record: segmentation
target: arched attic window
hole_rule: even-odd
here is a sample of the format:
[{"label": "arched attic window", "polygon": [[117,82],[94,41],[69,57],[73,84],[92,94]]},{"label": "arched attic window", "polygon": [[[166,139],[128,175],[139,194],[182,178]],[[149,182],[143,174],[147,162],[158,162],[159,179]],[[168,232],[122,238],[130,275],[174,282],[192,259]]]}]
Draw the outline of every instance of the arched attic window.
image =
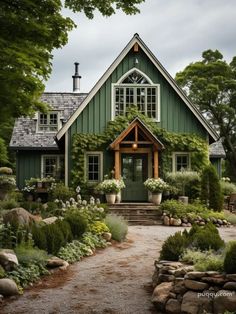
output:
[{"label": "arched attic window", "polygon": [[137,106],[140,112],[158,121],[159,121],[160,114],[159,110],[160,104],[160,100],[159,85],[152,82],[151,79],[139,70],[137,69],[132,69],[125,74],[113,87],[113,93],[114,97],[113,102],[113,108],[114,116],[123,115],[125,114],[127,109],[132,106]]}]

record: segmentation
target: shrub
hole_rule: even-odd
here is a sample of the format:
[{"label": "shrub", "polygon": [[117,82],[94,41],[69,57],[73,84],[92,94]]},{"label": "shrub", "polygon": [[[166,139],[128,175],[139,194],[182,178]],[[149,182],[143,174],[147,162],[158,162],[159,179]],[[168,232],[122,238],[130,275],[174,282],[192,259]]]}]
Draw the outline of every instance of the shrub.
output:
[{"label": "shrub", "polygon": [[203,227],[197,228],[196,227],[196,232],[191,235],[192,241],[192,246],[197,248],[203,251],[211,249],[216,250],[216,251],[220,249],[224,246],[224,242],[221,238],[217,229],[212,223],[210,223]]},{"label": "shrub", "polygon": [[15,200],[14,199],[10,199],[8,200],[0,201],[0,209],[3,210],[12,209],[18,207],[19,207],[19,203]]},{"label": "shrub", "polygon": [[201,198],[204,203],[210,208],[216,211],[221,211],[223,207],[223,196],[218,176],[215,167],[212,165],[206,166],[202,173],[201,190]]},{"label": "shrub", "polygon": [[186,236],[184,235],[180,232],[176,232],[175,234],[167,238],[162,247],[160,254],[160,259],[163,260],[178,261],[180,257],[183,253],[185,248],[186,248],[187,242]]},{"label": "shrub", "polygon": [[67,242],[71,242],[73,240],[73,236],[70,225],[67,221],[63,220],[57,220],[56,223],[61,231],[62,231],[65,241],[65,245]]},{"label": "shrub", "polygon": [[16,186],[16,182],[14,177],[7,175],[1,175],[0,178],[0,189],[3,191],[9,191],[9,192],[13,190]]},{"label": "shrub", "polygon": [[88,226],[88,222],[86,218],[77,211],[73,210],[71,210],[66,214],[65,218],[65,222],[66,220],[69,224],[74,238],[78,238],[82,236],[82,235],[86,230]]},{"label": "shrub", "polygon": [[223,195],[227,196],[231,194],[231,193],[235,193],[236,191],[236,185],[230,182],[225,181],[221,180],[220,182],[221,188]]},{"label": "shrub", "polygon": [[194,266],[195,270],[202,271],[223,271],[223,255],[217,254],[215,254],[212,250],[203,252],[195,249],[194,250],[190,249],[186,249],[188,250],[185,250],[181,258],[181,261],[190,264],[194,264]]},{"label": "shrub", "polygon": [[227,273],[236,273],[236,241],[232,241],[229,245],[229,247],[227,248],[224,260],[224,271]]},{"label": "shrub", "polygon": [[32,235],[35,246],[43,250],[47,250],[47,241],[45,233],[43,228],[38,225],[32,225],[31,230]]},{"label": "shrub", "polygon": [[7,277],[6,276],[6,275],[5,271],[1,265],[0,266],[0,279]]},{"label": "shrub", "polygon": [[53,201],[56,199],[62,200],[64,203],[72,197],[74,197],[75,193],[72,189],[66,186],[62,183],[56,183],[58,184],[54,184],[53,188],[50,190],[49,195],[49,199]]},{"label": "shrub", "polygon": [[96,234],[101,234],[105,232],[109,232],[109,229],[104,222],[98,221],[97,221],[93,223],[89,226],[89,231]]},{"label": "shrub", "polygon": [[50,254],[57,254],[57,253],[61,247],[65,244],[65,240],[62,232],[59,227],[55,222],[54,224],[46,225],[42,227],[43,232],[45,232],[45,234],[47,245],[47,252]]},{"label": "shrub", "polygon": [[20,264],[28,265],[33,264],[37,264],[45,265],[48,257],[46,252],[37,248],[34,248],[28,245],[23,244],[18,246],[14,249],[14,250]]},{"label": "shrub", "polygon": [[236,224],[236,214],[232,213],[225,213],[225,219],[229,222],[234,225]]},{"label": "shrub", "polygon": [[117,241],[123,241],[125,238],[128,231],[128,225],[124,218],[116,215],[108,215],[105,220],[105,223],[108,227],[112,235],[112,238]]},{"label": "shrub", "polygon": [[198,173],[193,171],[180,171],[176,172],[172,172],[168,173],[166,178],[167,182],[179,190],[179,194],[188,196],[192,199],[197,199],[200,195],[200,177]]},{"label": "shrub", "polygon": [[43,211],[43,207],[42,203],[39,202],[25,201],[21,203],[21,207],[22,207],[28,211],[34,214],[37,213],[41,213],[39,212]]}]

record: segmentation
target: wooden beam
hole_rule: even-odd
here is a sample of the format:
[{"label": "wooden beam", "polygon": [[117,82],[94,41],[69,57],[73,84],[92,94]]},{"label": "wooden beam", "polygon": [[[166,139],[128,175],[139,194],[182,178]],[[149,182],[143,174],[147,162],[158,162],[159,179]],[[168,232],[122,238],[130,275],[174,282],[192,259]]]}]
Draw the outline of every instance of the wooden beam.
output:
[{"label": "wooden beam", "polygon": [[119,144],[135,144],[133,143],[142,144],[150,144],[148,145],[153,144],[151,141],[136,141],[138,142],[134,141],[123,141]]},{"label": "wooden beam", "polygon": [[133,47],[134,51],[134,52],[138,52],[139,51],[139,47],[138,43],[135,43]]},{"label": "wooden beam", "polygon": [[135,129],[135,141],[137,144],[138,140],[138,127],[136,124]]},{"label": "wooden beam", "polygon": [[149,153],[151,152],[150,148],[138,148],[137,150],[133,150],[130,146],[130,148],[126,147],[128,148],[124,147],[121,147],[120,150],[120,152],[125,153],[130,153],[134,154],[143,153]]},{"label": "wooden beam", "polygon": [[154,151],[154,178],[157,179],[159,174],[158,173],[158,151]]},{"label": "wooden beam", "polygon": [[120,173],[120,152],[121,151],[117,150],[115,152],[115,179],[120,179],[121,174]]}]

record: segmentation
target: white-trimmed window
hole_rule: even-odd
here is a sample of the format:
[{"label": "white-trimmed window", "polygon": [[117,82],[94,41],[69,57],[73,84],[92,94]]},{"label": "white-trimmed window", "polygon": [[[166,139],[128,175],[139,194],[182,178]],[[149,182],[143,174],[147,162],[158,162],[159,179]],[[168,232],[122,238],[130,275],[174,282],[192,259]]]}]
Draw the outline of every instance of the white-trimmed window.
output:
[{"label": "white-trimmed window", "polygon": [[57,132],[59,128],[59,113],[55,111],[51,111],[53,112],[43,113],[39,113],[38,118],[38,132]]},{"label": "white-trimmed window", "polygon": [[184,170],[190,170],[191,168],[191,162],[190,153],[186,152],[175,152],[177,153],[173,153],[173,169],[172,169],[174,172]]},{"label": "white-trimmed window", "polygon": [[85,156],[86,156],[86,160],[85,158],[86,164],[86,180],[89,182],[98,182],[102,180],[103,170],[103,156],[102,152],[87,152]]},{"label": "white-trimmed window", "polygon": [[127,109],[132,106],[137,106],[140,112],[158,121],[160,120],[160,86],[157,84],[153,84],[151,80],[143,73],[137,69],[133,69],[123,76],[117,84],[113,84],[113,116],[124,115]]},{"label": "white-trimmed window", "polygon": [[53,177],[59,179],[63,179],[64,175],[64,156],[62,155],[43,155],[42,158],[41,173],[41,177]]}]

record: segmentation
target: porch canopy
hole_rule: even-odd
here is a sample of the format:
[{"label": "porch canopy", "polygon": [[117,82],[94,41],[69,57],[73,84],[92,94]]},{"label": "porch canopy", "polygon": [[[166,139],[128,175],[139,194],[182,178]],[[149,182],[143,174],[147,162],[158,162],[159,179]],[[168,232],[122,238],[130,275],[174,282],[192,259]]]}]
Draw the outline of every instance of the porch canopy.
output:
[{"label": "porch canopy", "polygon": [[150,156],[149,160],[152,160],[153,172],[152,174],[154,178],[158,178],[158,152],[164,149],[165,147],[140,119],[137,116],[122,133],[109,145],[109,149],[114,150],[115,152],[115,178],[119,179],[121,175],[121,163],[120,159],[121,157],[121,153],[136,154],[147,154]]}]

